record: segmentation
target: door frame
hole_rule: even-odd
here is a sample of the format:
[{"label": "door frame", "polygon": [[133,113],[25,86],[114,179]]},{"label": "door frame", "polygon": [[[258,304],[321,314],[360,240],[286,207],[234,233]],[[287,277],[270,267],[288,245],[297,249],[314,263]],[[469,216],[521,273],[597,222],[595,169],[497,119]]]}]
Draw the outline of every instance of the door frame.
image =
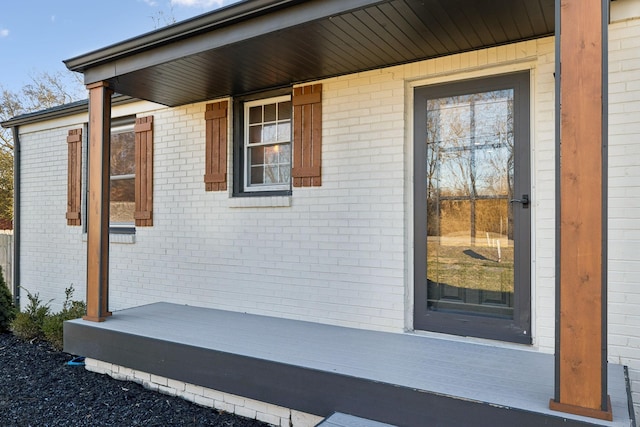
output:
[{"label": "door frame", "polygon": [[427,235],[426,218],[427,212],[426,179],[422,179],[426,174],[426,144],[418,144],[419,135],[426,135],[426,121],[418,116],[426,110],[426,99],[511,88],[514,90],[514,123],[515,143],[519,147],[514,156],[514,196],[531,195],[530,130],[531,126],[530,85],[530,70],[516,72],[422,86],[413,87],[413,107],[414,129],[413,136],[414,180],[413,184],[414,206],[414,267],[413,329],[528,344],[532,343],[531,330],[531,217],[532,203],[527,210],[520,206],[514,206],[514,241],[519,242],[514,248],[514,319],[505,319],[431,311],[426,309],[427,293]]}]

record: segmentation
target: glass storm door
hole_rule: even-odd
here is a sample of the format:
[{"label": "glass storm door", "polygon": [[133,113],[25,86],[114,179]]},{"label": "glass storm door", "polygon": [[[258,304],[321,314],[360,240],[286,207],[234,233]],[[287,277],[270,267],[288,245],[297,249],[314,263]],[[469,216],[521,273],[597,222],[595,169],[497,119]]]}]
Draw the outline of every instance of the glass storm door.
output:
[{"label": "glass storm door", "polygon": [[420,88],[415,90],[415,288],[415,329],[525,343],[530,343],[530,255],[529,72]]}]

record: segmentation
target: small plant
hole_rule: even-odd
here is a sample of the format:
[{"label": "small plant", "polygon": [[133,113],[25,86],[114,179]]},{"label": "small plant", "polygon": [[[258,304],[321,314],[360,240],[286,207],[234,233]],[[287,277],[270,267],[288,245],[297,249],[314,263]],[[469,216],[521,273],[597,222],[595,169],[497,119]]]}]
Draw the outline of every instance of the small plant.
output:
[{"label": "small plant", "polygon": [[74,289],[72,284],[70,287],[65,289],[65,299],[63,303],[63,308],[60,312],[46,317],[42,326],[42,331],[46,340],[55,348],[60,351],[63,347],[63,325],[64,321],[79,318],[86,314],[86,304],[82,301],[72,300]]},{"label": "small plant", "polygon": [[26,291],[29,302],[25,309],[26,311],[17,313],[15,318],[11,324],[11,328],[14,334],[18,337],[25,340],[30,340],[42,337],[43,335],[42,329],[45,318],[49,315],[50,309],[49,305],[52,300],[45,304],[41,301],[38,293],[32,295],[27,289],[23,288]]},{"label": "small plant", "polygon": [[9,331],[11,323],[16,317],[16,310],[11,293],[6,283],[2,272],[2,268],[0,266],[0,333]]}]

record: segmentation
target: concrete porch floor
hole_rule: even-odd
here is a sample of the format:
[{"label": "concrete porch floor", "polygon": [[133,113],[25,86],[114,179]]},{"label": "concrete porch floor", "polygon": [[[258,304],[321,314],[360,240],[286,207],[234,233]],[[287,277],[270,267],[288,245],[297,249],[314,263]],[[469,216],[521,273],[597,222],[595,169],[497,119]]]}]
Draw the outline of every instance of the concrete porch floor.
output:
[{"label": "concrete porch floor", "polygon": [[551,411],[547,405],[554,392],[554,360],[552,355],[535,352],[526,347],[506,347],[408,334],[385,333],[166,303],[156,303],[116,312],[103,323],[88,322],[81,319],[65,322],[64,347],[67,352],[313,414],[324,417],[340,412],[399,426],[510,425],[528,426],[581,425],[632,426],[624,370],[620,365],[609,365],[608,386],[613,408],[613,423]]}]

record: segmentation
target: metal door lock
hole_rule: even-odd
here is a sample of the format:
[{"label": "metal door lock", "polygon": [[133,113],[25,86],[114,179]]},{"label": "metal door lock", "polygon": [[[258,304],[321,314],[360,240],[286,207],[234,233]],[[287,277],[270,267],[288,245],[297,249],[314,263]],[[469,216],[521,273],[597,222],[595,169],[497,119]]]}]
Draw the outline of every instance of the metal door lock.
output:
[{"label": "metal door lock", "polygon": [[527,194],[523,194],[521,199],[512,199],[511,198],[510,203],[521,203],[523,206],[523,208],[528,208],[530,202],[529,197]]}]

